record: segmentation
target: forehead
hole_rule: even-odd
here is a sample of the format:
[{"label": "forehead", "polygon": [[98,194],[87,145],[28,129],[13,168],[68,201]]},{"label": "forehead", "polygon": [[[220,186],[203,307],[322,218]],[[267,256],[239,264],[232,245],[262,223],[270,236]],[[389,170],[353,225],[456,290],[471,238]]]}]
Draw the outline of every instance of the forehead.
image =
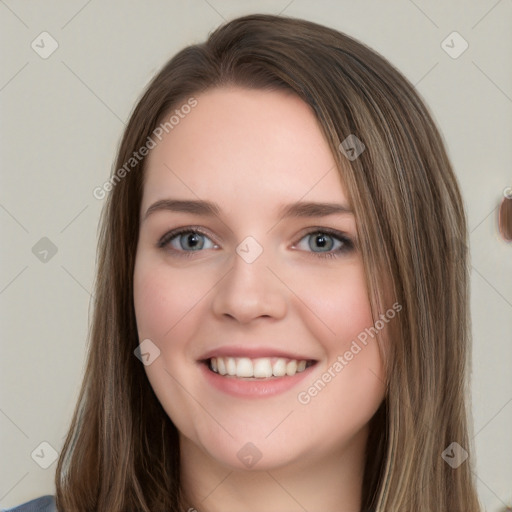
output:
[{"label": "forehead", "polygon": [[281,91],[267,91],[223,86],[195,96],[197,104],[170,129],[150,152],[146,162],[143,208],[167,195],[208,199],[227,204],[235,199],[248,207],[261,207],[263,199],[267,204],[274,202],[282,203],[303,200],[315,201],[347,202],[334,158],[311,108],[296,95]]}]

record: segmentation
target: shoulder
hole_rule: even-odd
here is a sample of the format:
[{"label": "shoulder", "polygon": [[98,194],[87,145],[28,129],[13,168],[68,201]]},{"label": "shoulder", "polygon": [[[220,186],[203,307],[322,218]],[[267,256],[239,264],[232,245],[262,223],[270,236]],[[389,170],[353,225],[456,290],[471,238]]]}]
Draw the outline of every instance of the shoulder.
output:
[{"label": "shoulder", "polygon": [[0,512],[57,512],[54,496],[50,495],[46,495],[17,506],[12,508],[4,509],[0,509]]}]

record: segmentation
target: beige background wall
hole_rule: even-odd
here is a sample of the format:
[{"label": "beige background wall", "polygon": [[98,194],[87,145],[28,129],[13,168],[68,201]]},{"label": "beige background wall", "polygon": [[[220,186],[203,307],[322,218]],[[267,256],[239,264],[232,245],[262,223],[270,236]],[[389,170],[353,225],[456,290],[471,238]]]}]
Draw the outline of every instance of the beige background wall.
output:
[{"label": "beige background wall", "polygon": [[473,338],[473,408],[479,493],[489,512],[496,512],[512,501],[512,246],[499,240],[496,225],[497,208],[505,188],[512,185],[512,4],[511,0],[453,1],[398,0],[388,1],[281,0],[271,1],[197,0],[112,1],[86,0],[37,2],[1,0],[0,7],[2,66],[0,70],[1,154],[0,224],[2,229],[2,262],[0,272],[1,337],[0,380],[0,507],[11,506],[53,491],[54,466],[50,447],[60,450],[81,381],[95,259],[96,229],[103,201],[93,198],[92,190],[107,180],[119,138],[136,99],[157,69],[181,47],[201,40],[224,19],[252,12],[281,13],[322,23],[352,34],[383,54],[414,83],[431,108],[443,134],[465,197],[471,233]]}]

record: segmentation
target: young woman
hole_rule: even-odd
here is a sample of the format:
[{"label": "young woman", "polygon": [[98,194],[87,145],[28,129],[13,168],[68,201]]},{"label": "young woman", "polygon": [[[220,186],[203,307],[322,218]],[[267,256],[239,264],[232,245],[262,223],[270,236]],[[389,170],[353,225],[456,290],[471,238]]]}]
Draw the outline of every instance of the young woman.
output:
[{"label": "young woman", "polygon": [[440,136],[427,109],[410,83],[381,56],[343,33],[306,21],[269,15],[250,15],[230,21],[214,31],[205,43],[185,48],[166,64],[139,101],[126,128],[112,176],[94,195],[107,198],[102,218],[94,312],[86,372],[79,400],[56,470],[56,503],[58,511],[180,511],[441,512],[479,512],[473,477],[467,414],[467,367],[470,355],[466,221],[459,189]]}]

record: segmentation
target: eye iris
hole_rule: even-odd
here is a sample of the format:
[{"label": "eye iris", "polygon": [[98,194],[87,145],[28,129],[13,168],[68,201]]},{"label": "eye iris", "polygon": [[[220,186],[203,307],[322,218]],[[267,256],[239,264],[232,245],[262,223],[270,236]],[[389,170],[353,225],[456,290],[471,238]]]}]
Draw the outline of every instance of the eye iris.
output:
[{"label": "eye iris", "polygon": [[[200,235],[196,233],[190,233],[185,235],[181,235],[180,240],[181,238],[180,244],[184,249],[194,249],[201,248],[204,244],[204,240],[201,244],[201,235]],[[181,242],[184,238],[185,239],[187,244],[188,243],[192,245],[188,247],[182,243]]]},{"label": "eye iris", "polygon": [[317,243],[320,248],[325,249],[326,243],[328,246],[326,250],[330,250],[332,247],[332,239],[330,246],[327,239],[331,237],[325,235],[321,233],[317,233],[314,237],[315,242]]}]

